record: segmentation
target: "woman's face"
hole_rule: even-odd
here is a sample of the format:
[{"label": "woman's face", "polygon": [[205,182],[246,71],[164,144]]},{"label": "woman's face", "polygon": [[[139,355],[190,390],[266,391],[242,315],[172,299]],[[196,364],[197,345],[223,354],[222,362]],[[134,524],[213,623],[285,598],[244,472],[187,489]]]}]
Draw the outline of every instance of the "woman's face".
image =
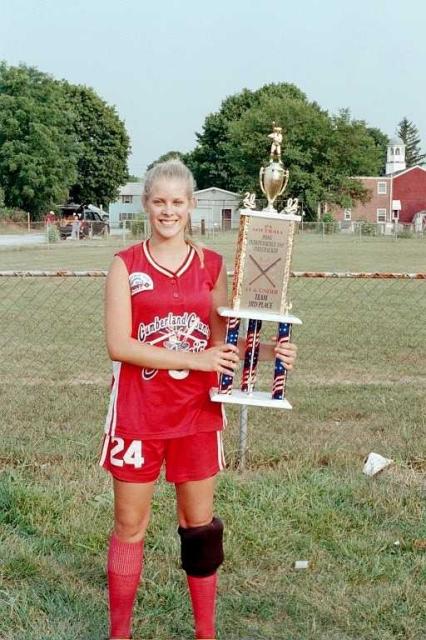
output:
[{"label": "woman's face", "polygon": [[189,218],[189,214],[194,205],[194,201],[188,197],[188,187],[185,181],[178,179],[158,179],[153,185],[150,193],[145,202],[145,209],[148,214],[152,231],[152,235],[162,239],[169,239],[180,235],[184,236],[184,232]]}]

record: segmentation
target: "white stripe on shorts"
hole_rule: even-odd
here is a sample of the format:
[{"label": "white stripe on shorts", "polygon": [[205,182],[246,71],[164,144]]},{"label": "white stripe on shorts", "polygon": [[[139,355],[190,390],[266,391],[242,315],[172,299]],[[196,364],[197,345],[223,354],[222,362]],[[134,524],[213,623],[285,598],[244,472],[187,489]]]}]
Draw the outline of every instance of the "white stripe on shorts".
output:
[{"label": "white stripe on shorts", "polygon": [[111,390],[108,410],[106,418],[104,432],[113,436],[115,433],[116,424],[117,420],[117,411],[118,389],[120,375],[121,369],[121,362],[117,362],[113,361],[112,365],[113,373],[113,385]]},{"label": "white stripe on shorts", "polygon": [[108,449],[108,447],[110,440],[110,436],[107,434],[105,434],[102,449],[101,456],[99,462],[99,466],[103,466],[105,461]]},{"label": "white stripe on shorts", "polygon": [[222,432],[221,431],[217,431],[217,444],[218,460],[219,470],[221,470],[222,471],[225,467],[225,462],[223,446]]}]

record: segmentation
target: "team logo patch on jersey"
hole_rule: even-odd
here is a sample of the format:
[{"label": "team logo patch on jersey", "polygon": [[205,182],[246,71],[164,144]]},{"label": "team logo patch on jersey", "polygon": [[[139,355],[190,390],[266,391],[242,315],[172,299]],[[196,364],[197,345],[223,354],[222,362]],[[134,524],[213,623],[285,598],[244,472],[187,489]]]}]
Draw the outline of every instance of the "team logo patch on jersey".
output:
[{"label": "team logo patch on jersey", "polygon": [[[210,329],[208,325],[202,322],[198,315],[194,312],[186,312],[180,315],[176,315],[170,312],[167,316],[161,317],[157,316],[149,323],[140,323],[138,331],[138,341],[153,345],[157,345],[171,351],[180,351],[197,352],[204,351],[207,346],[210,333]],[[167,372],[174,380],[183,380],[189,376],[189,370],[183,369],[172,369]],[[145,380],[151,380],[156,374],[158,370],[154,369],[142,369],[142,378]]]},{"label": "team logo patch on jersey", "polygon": [[140,292],[144,291],[153,290],[154,287],[152,278],[148,274],[141,272],[135,272],[129,275],[129,281],[131,293],[132,296]]}]

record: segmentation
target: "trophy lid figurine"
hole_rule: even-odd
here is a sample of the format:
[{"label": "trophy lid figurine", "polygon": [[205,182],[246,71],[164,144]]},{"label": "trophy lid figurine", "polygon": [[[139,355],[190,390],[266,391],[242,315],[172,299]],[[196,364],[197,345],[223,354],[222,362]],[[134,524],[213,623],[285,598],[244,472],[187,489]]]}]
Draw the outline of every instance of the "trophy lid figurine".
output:
[{"label": "trophy lid figurine", "polygon": [[277,198],[284,193],[290,174],[284,167],[281,159],[282,129],[273,122],[273,131],[268,136],[272,141],[268,165],[260,169],[260,187],[267,200],[267,206],[261,211],[255,210],[255,194],[246,193],[243,203],[245,208],[240,211],[240,223],[232,291],[232,307],[219,307],[218,314],[228,318],[226,343],[237,344],[241,318],[248,320],[245,355],[240,390],[233,389],[233,376],[221,374],[218,388],[210,391],[212,401],[291,409],[291,405],[284,396],[287,373],[281,360],[276,358],[271,392],[255,391],[255,387],[262,321],[270,321],[278,323],[277,338],[279,342],[289,341],[293,324],[302,324],[298,318],[288,313],[291,307],[287,299],[287,294],[295,225],[302,218],[297,215],[298,199],[289,198],[284,209],[278,212],[274,205]]}]

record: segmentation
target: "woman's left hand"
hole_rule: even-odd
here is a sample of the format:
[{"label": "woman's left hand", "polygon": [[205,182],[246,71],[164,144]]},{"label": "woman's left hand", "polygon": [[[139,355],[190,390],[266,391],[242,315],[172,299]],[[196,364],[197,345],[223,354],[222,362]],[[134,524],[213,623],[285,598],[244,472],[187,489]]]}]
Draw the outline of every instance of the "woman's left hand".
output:
[{"label": "woman's left hand", "polygon": [[274,351],[275,357],[279,358],[284,364],[287,370],[292,370],[294,366],[296,360],[297,354],[297,347],[294,343],[286,342],[280,344],[276,344],[277,340],[274,336],[273,341],[275,342]]}]

